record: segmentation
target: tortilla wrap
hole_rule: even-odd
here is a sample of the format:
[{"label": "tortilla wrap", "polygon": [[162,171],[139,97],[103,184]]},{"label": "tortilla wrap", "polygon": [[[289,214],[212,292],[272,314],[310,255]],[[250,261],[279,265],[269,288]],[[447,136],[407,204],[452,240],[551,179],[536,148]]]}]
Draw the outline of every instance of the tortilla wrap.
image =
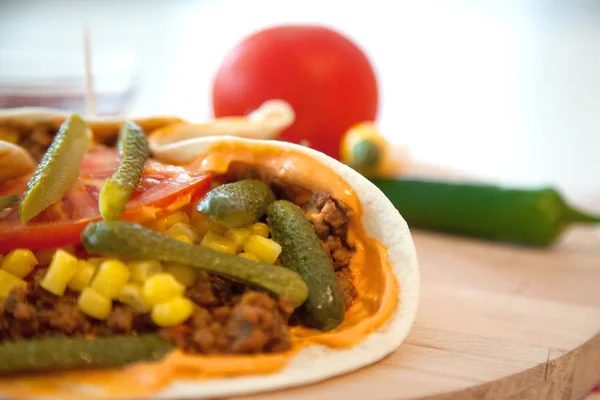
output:
[{"label": "tortilla wrap", "polygon": [[[333,348],[325,346],[310,345],[291,356],[286,366],[272,374],[236,376],[193,381],[175,381],[150,398],[211,398],[217,396],[238,395],[305,385],[353,371],[378,361],[398,348],[407,336],[415,319],[418,305],[420,280],[416,252],[407,224],[384,194],[364,177],[345,165],[319,152],[303,146],[278,141],[249,139],[230,136],[220,136],[198,137],[206,134],[204,127],[198,135],[193,135],[194,129],[190,129],[184,136],[168,135],[153,136],[151,131],[149,141],[155,157],[162,161],[179,164],[189,164],[211,153],[216,147],[231,146],[240,147],[251,152],[275,151],[280,154],[299,155],[314,160],[315,164],[332,171],[354,191],[362,209],[361,223],[367,236],[376,240],[387,250],[387,259],[398,285],[397,305],[391,317],[381,327],[365,336],[361,342],[348,348]],[[64,115],[47,111],[46,118],[62,119]],[[328,190],[320,184],[315,187],[303,185],[310,190]],[[210,169],[210,163],[194,164],[198,168]],[[90,120],[90,127],[95,132],[95,121]],[[112,120],[113,128],[121,121]],[[285,167],[279,172],[285,177]],[[33,115],[20,114],[27,119]],[[111,129],[115,136],[118,129]]]}]

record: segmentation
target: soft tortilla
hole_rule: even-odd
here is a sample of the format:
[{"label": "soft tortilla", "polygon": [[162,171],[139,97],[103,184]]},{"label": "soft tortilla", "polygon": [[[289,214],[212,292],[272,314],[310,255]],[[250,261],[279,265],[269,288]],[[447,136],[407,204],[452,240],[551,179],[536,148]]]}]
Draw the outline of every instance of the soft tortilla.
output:
[{"label": "soft tortilla", "polygon": [[291,152],[303,153],[335,172],[354,189],[361,203],[363,214],[362,223],[367,234],[376,239],[388,249],[388,259],[399,284],[398,306],[390,320],[381,328],[370,334],[359,345],[346,349],[333,349],[323,346],[311,346],[303,349],[291,359],[288,365],[275,374],[223,378],[200,381],[176,381],[156,394],[151,398],[189,398],[202,399],[220,396],[239,395],[305,385],[353,371],[378,361],[398,348],[407,336],[415,319],[418,305],[420,280],[416,252],[407,224],[383,193],[364,177],[345,165],[317,151],[298,145],[276,141],[257,140],[226,136],[213,137],[200,137],[183,140],[168,141],[164,136],[159,143],[150,138],[151,146],[157,158],[185,163],[206,152],[215,144],[223,141],[250,145],[271,146]]}]

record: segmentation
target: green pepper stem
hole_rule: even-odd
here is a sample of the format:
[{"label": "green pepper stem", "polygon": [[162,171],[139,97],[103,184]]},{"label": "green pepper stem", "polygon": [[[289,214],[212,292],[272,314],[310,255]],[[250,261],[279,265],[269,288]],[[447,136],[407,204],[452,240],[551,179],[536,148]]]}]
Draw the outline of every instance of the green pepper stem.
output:
[{"label": "green pepper stem", "polygon": [[591,223],[600,223],[600,216],[585,213],[569,206],[565,206],[565,211],[564,213],[566,221],[570,222]]}]

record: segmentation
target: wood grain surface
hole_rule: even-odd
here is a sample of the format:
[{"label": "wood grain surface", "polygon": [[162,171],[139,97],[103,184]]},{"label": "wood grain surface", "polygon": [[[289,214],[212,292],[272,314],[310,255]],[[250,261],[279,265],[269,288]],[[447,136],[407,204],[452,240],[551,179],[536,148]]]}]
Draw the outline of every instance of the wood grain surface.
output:
[{"label": "wood grain surface", "polygon": [[243,397],[254,400],[305,399],[449,399],[518,399],[583,399],[600,380],[600,232],[588,227],[579,227],[570,230],[553,249],[538,250],[422,232],[413,232],[422,272],[422,296],[417,320],[406,342],[395,352],[380,362],[350,374],[305,387]]}]

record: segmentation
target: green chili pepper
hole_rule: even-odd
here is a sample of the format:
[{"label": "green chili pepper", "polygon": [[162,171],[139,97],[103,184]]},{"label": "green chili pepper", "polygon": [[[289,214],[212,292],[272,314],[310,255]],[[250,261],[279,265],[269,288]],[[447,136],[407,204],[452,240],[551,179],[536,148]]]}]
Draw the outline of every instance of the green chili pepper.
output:
[{"label": "green chili pepper", "polygon": [[388,179],[374,178],[370,179],[390,200],[411,227],[533,246],[549,246],[558,238],[566,227],[574,223],[600,223],[600,216],[590,215],[575,209],[567,204],[555,189],[545,188],[531,190],[515,188],[506,188],[485,184],[412,179]]}]

